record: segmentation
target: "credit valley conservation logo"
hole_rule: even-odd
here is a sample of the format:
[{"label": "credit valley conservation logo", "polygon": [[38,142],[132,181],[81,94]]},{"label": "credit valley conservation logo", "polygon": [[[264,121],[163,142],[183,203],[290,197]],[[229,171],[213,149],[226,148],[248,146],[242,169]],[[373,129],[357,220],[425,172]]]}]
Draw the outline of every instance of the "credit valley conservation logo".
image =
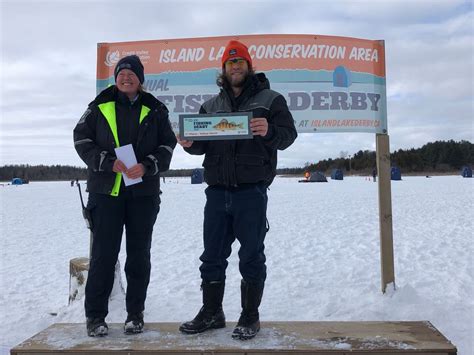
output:
[{"label": "credit valley conservation logo", "polygon": [[120,54],[118,50],[114,51],[108,51],[106,55],[105,62],[104,60],[105,65],[109,66],[110,67],[114,66],[119,60],[120,58]]}]

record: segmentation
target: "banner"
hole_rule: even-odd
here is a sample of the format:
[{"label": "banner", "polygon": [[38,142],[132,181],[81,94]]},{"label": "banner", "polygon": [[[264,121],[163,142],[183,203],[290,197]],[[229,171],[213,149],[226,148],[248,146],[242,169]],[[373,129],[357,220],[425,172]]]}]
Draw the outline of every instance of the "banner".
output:
[{"label": "banner", "polygon": [[300,133],[335,132],[358,132],[387,133],[387,120],[384,41],[317,35],[247,35],[237,36],[107,43],[98,43],[97,68],[97,93],[114,83],[113,70],[119,59],[130,54],[138,54],[145,68],[145,88],[168,107],[173,129],[178,132],[178,114],[197,113],[202,103],[218,93],[216,79],[221,70],[221,58],[225,47],[229,40],[235,39],[247,44],[255,72],[264,72],[269,80],[271,88],[285,97],[294,119],[296,128]]}]

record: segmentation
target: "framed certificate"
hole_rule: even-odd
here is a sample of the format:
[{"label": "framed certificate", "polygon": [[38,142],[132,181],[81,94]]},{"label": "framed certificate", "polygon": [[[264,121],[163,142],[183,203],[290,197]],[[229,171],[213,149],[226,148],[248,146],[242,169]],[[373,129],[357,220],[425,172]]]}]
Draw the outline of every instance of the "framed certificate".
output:
[{"label": "framed certificate", "polygon": [[250,127],[250,120],[252,117],[252,112],[236,112],[232,113],[198,114],[183,114],[179,115],[179,130],[180,138],[186,140],[216,140],[251,139],[253,136]]}]

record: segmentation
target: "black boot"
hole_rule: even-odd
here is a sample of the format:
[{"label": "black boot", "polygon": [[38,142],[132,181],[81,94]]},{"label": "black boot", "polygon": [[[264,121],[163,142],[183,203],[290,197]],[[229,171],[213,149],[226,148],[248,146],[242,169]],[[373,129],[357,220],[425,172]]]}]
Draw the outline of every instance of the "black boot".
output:
[{"label": "black boot", "polygon": [[125,321],[124,328],[124,333],[127,334],[136,334],[141,333],[143,332],[144,324],[144,319],[143,312],[138,312],[140,313],[128,313],[127,318]]},{"label": "black boot", "polygon": [[88,317],[86,321],[87,332],[88,336],[93,337],[99,337],[106,336],[108,333],[108,326],[104,319],[105,318],[98,317],[100,318]]},{"label": "black boot", "polygon": [[242,279],[241,284],[241,296],[242,312],[237,325],[233,331],[232,338],[242,340],[247,340],[253,338],[257,334],[260,329],[260,325],[258,308],[261,302],[264,287],[264,283],[249,283]]},{"label": "black boot", "polygon": [[180,325],[179,330],[184,333],[189,334],[194,334],[203,332],[210,329],[216,329],[225,327],[225,316],[222,307],[222,302],[224,293],[225,283],[224,281],[217,281],[208,283],[204,282],[200,285],[203,293],[203,305],[199,312],[193,320],[184,323]]}]

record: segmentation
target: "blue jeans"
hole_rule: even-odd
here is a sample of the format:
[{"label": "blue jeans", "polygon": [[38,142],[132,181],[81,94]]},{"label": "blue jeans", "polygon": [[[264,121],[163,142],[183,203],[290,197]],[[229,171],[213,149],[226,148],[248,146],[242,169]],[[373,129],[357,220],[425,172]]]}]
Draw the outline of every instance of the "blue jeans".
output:
[{"label": "blue jeans", "polygon": [[200,258],[202,262],[200,269],[202,279],[207,282],[225,280],[225,272],[228,264],[227,259],[230,255],[233,242],[237,239],[240,243],[239,258],[239,269],[242,276],[247,282],[256,283],[264,282],[266,278],[266,270],[264,248],[264,241],[267,230],[266,212],[268,199],[266,190],[267,186],[262,183],[233,187],[209,186],[206,190],[207,199],[204,212],[204,251]]}]

